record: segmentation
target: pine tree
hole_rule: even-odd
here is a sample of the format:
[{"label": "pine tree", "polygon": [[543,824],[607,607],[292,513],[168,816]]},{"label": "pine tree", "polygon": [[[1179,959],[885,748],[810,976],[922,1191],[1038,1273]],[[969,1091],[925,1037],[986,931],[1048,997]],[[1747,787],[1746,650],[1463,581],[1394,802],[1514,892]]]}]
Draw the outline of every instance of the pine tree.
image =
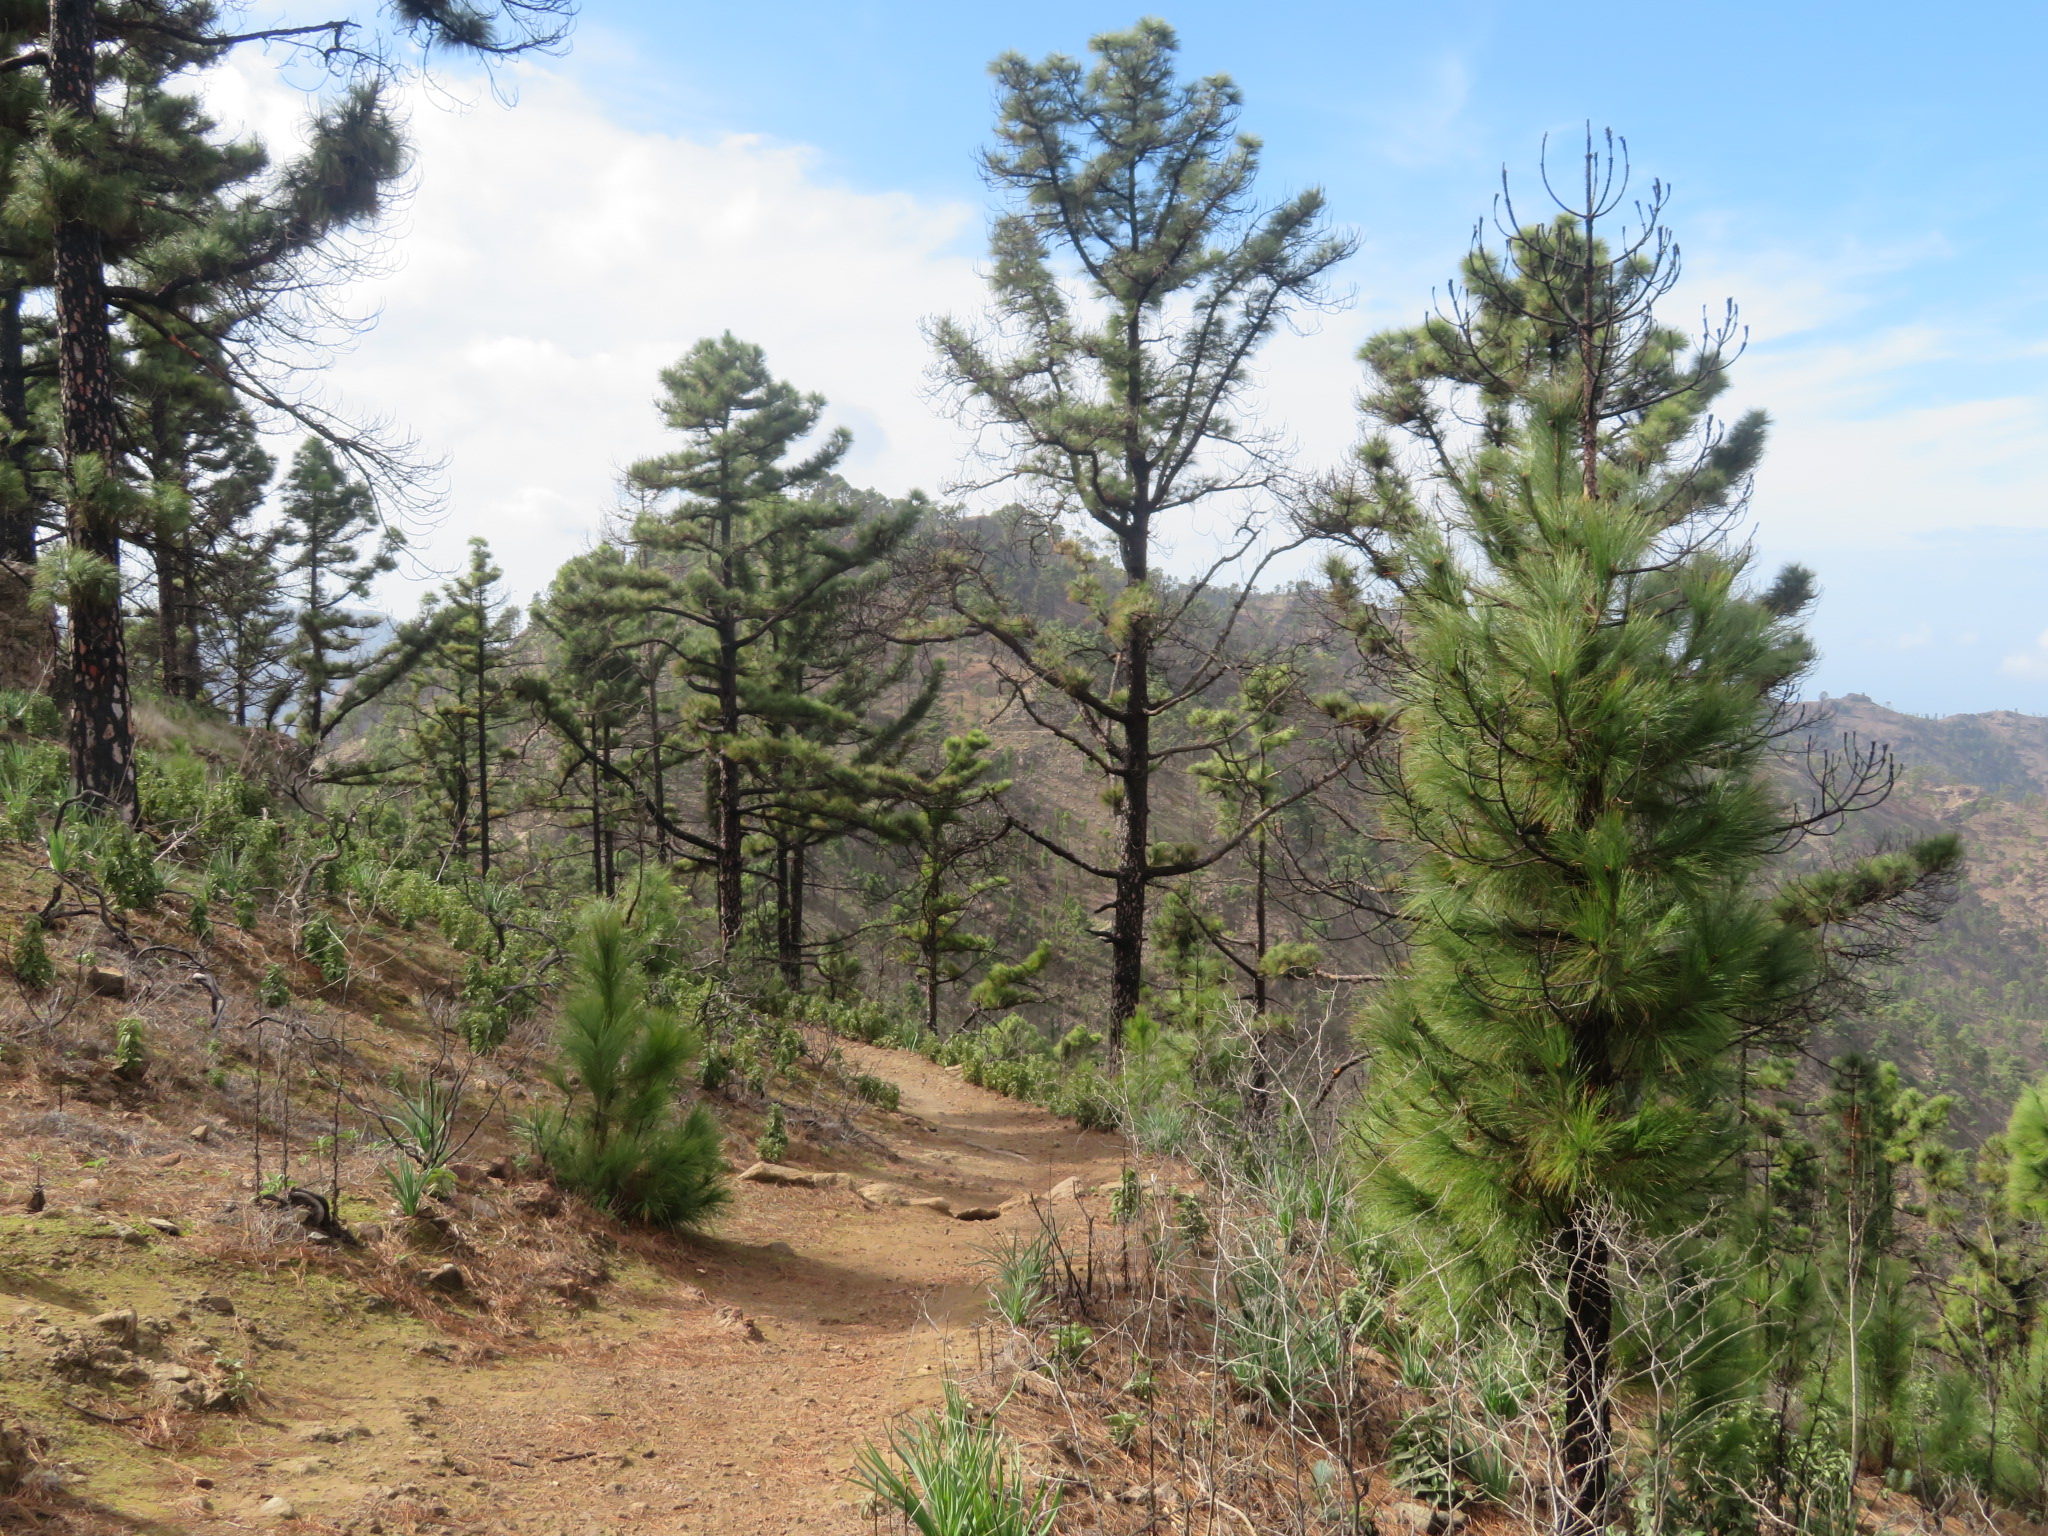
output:
[{"label": "pine tree", "polygon": [[[534,614],[536,619],[555,639],[557,648],[549,667],[548,708],[567,708],[573,730],[569,745],[580,755],[568,772],[582,770],[589,787],[589,828],[593,889],[606,898],[617,892],[621,780],[633,777],[615,761],[624,754],[635,723],[647,714],[652,691],[642,669],[646,652],[638,616],[617,600],[618,579],[626,568],[625,555],[609,543],[564,563]],[[661,748],[657,725],[650,739],[655,755]]]},{"label": "pine tree", "polygon": [[559,1064],[548,1073],[565,1098],[562,1109],[537,1115],[528,1125],[534,1149],[560,1182],[622,1218],[670,1228],[699,1227],[728,1203],[720,1126],[701,1103],[681,1114],[688,1065],[702,1052],[702,1037],[672,1014],[648,1004],[643,946],[614,906],[602,902],[586,917],[575,947],[576,986],[563,1004]]},{"label": "pine tree", "polygon": [[[368,665],[363,647],[378,618],[349,606],[366,598],[376,577],[395,568],[396,533],[380,530],[369,485],[349,475],[327,443],[310,437],[297,449],[281,502],[283,545],[292,552],[283,563],[283,580],[297,599],[296,634],[288,660],[299,676],[296,725],[302,740],[317,745],[328,733],[330,704]],[[378,535],[373,553],[363,554],[364,541]]]},{"label": "pine tree", "polygon": [[[1271,931],[1271,829],[1264,817],[1285,791],[1277,758],[1300,735],[1300,727],[1286,722],[1287,712],[1299,691],[1299,676],[1289,667],[1269,664],[1250,671],[1232,708],[1222,711],[1195,711],[1189,719],[1193,729],[1216,742],[1213,754],[1192,769],[1202,787],[1221,803],[1223,833],[1229,835],[1244,827],[1250,833],[1243,850],[1250,874],[1252,930],[1248,947],[1217,934],[1217,947],[1250,981],[1255,1016],[1269,1012],[1269,988],[1274,975],[1305,971],[1315,963],[1315,949],[1298,941],[1276,948]],[[1249,947],[1249,958],[1238,950]]]},{"label": "pine tree", "polygon": [[[109,306],[173,342],[204,340],[221,350],[221,377],[241,392],[341,436],[342,429],[262,376],[266,310],[318,283],[319,254],[337,232],[374,218],[404,162],[375,49],[345,44],[358,26],[349,20],[241,32],[224,29],[212,0],[170,0],[139,23],[131,7],[106,0],[50,0],[47,28],[9,56],[15,74],[40,74],[47,106],[8,204],[12,223],[37,233],[51,276],[67,551],[53,586],[64,597],[71,632],[70,733],[74,787],[84,805],[132,819],[136,805],[127,659],[120,606],[120,546],[131,499]],[[265,168],[260,145],[219,143],[195,100],[169,88],[180,77],[216,64],[247,43],[298,45],[315,33],[328,40],[327,62],[363,66],[345,92],[313,117],[306,152],[253,194],[244,185]],[[560,43],[568,0],[505,0],[498,6],[410,4],[397,8],[402,29],[421,44],[497,56]],[[356,447],[376,458],[376,445],[357,433]]]},{"label": "pine tree", "polygon": [[195,701],[207,693],[201,651],[210,566],[261,505],[275,465],[260,445],[256,425],[242,401],[189,351],[147,333],[126,338],[123,389],[135,457],[146,484],[148,523],[136,539],[148,548],[156,580],[155,647],[158,684],[168,697]]},{"label": "pine tree", "polygon": [[473,847],[477,878],[488,885],[493,868],[493,824],[505,809],[492,798],[500,775],[498,764],[506,729],[521,712],[512,677],[518,614],[499,590],[503,574],[492,562],[487,540],[471,538],[469,566],[424,606],[420,620],[394,644],[397,650],[416,652],[419,660],[403,669],[413,676],[414,748],[421,767],[440,791],[457,859],[468,860]]},{"label": "pine tree", "polygon": [[[1412,935],[1407,971],[1369,1010],[1373,1070],[1357,1131],[1374,1156],[1371,1184],[1385,1222],[1486,1289],[1550,1275],[1562,1369],[1562,1456],[1575,1530],[1604,1529],[1610,1490],[1614,1236],[1670,1228],[1726,1190],[1737,1141],[1737,1079],[1742,1048],[1796,1040],[1844,957],[1883,948],[1867,925],[1937,900],[1960,860],[1954,838],[1938,838],[1860,865],[1793,877],[1780,862],[1787,843],[1881,796],[1889,781],[1882,757],[1862,757],[1796,810],[1773,778],[1773,757],[1812,651],[1794,621],[1813,593],[1810,575],[1793,567],[1760,591],[1749,584],[1747,552],[1718,535],[1762,447],[1760,417],[1718,434],[1706,413],[1726,381],[1728,331],[1697,346],[1656,321],[1655,304],[1677,278],[1675,248],[1655,219],[1610,245],[1605,227],[1626,183],[1588,145],[1587,200],[1548,223],[1504,226],[1505,250],[1475,249],[1445,316],[1369,341],[1366,410],[1382,429],[1361,451],[1366,480],[1321,526],[1356,543],[1394,593],[1394,614],[1353,606],[1368,642],[1396,658],[1387,681],[1401,713],[1389,828],[1416,850],[1403,891]],[[1403,459],[1393,433],[1405,433],[1419,462]]]},{"label": "pine tree", "polygon": [[[944,368],[973,414],[1011,442],[1010,475],[1039,490],[1053,509],[1077,512],[1110,546],[1102,570],[1067,546],[1090,629],[1081,637],[1013,611],[991,582],[963,580],[957,601],[973,628],[987,637],[1007,689],[1082,755],[1119,823],[1107,857],[1027,828],[1029,835],[1069,863],[1112,885],[1110,1014],[1115,1032],[1139,1005],[1150,888],[1202,868],[1223,854],[1162,841],[1155,826],[1155,782],[1189,747],[1175,721],[1225,675],[1238,608],[1203,581],[1192,592],[1170,593],[1155,566],[1158,540],[1196,508],[1233,502],[1271,483],[1277,465],[1271,446],[1246,437],[1241,420],[1254,354],[1294,311],[1322,303],[1324,275],[1353,248],[1350,240],[1322,232],[1323,196],[1304,190],[1263,211],[1253,201],[1260,145],[1236,129],[1241,94],[1225,76],[1182,85],[1175,77],[1176,36],[1162,21],[1092,39],[1093,68],[1059,55],[1038,63],[1007,54],[993,66],[1001,97],[996,146],[983,157],[986,176],[1014,200],[992,225],[992,334],[947,321],[933,331]],[[1257,542],[1247,523],[1239,555]]]},{"label": "pine tree", "polygon": [[918,856],[917,874],[892,906],[893,933],[923,995],[926,1030],[939,1033],[941,991],[971,975],[996,949],[995,939],[966,931],[962,924],[979,898],[1006,887],[1009,879],[994,872],[963,880],[964,874],[987,857],[1007,831],[1001,822],[976,815],[1009,787],[1009,780],[991,780],[990,738],[979,730],[944,740],[942,765],[926,779],[899,777],[895,788],[911,806],[903,841]]},{"label": "pine tree", "polygon": [[[805,456],[793,456],[818,426],[825,402],[771,376],[761,349],[728,335],[702,341],[662,376],[664,417],[686,446],[633,467],[630,481],[659,505],[636,524],[635,541],[654,557],[622,578],[621,599],[666,627],[663,639],[685,691],[695,699],[678,725],[693,740],[703,774],[707,831],[679,838],[713,872],[722,952],[732,958],[744,922],[748,834],[802,764],[807,816],[824,814],[830,795],[847,787],[827,753],[806,751],[806,730],[843,734],[860,725],[856,714],[816,687],[818,671],[847,680],[861,655],[825,646],[823,622],[881,579],[885,560],[903,545],[922,513],[916,500],[875,512],[838,495],[802,495],[825,480],[851,443],[845,429],[834,429]],[[802,884],[785,870],[779,875],[778,938],[785,965],[801,908],[789,898]]]},{"label": "pine tree", "polygon": [[283,587],[276,560],[279,529],[254,530],[242,526],[230,528],[212,540],[198,569],[197,644],[201,674],[210,699],[239,725],[275,729],[278,715],[297,685],[297,675],[289,665],[296,629],[291,602]]}]

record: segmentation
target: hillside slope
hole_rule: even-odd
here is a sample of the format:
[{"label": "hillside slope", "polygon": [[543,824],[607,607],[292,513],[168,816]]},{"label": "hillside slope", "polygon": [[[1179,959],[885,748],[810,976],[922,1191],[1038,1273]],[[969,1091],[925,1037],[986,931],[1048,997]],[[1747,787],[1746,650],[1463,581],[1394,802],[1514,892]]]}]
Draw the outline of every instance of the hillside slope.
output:
[{"label": "hillside slope", "polygon": [[[239,1186],[243,1137],[217,1127],[205,1144],[143,1112],[105,1126],[19,1092],[0,1111],[9,1146],[38,1135],[45,1150],[46,1211],[0,1217],[0,1346],[6,1353],[4,1408],[56,1437],[31,1528],[95,1532],[236,1530],[291,1515],[315,1529],[545,1532],[608,1529],[776,1535],[798,1526],[823,1533],[863,1530],[847,1481],[855,1450],[904,1408],[933,1401],[948,1362],[972,1361],[981,1249],[1041,1221],[1029,1201],[977,1223],[903,1201],[938,1197],[964,1209],[1116,1178],[1122,1143],[973,1087],[916,1055],[845,1043],[851,1063],[903,1087],[902,1112],[862,1111],[856,1139],[797,1152],[807,1168],[849,1173],[835,1188],[738,1183],[736,1207],[711,1236],[677,1240],[627,1234],[580,1217],[540,1186],[509,1184],[470,1164],[443,1255],[372,1226],[359,1252],[316,1245],[251,1211]],[[123,1374],[193,1369],[205,1378],[215,1357],[238,1359],[260,1394],[241,1413],[165,1416],[115,1386]],[[464,1270],[464,1288],[451,1294],[414,1283],[447,1261]],[[80,1364],[81,1346],[120,1346],[135,1363]],[[55,1167],[58,1143],[83,1139],[100,1155]]]}]

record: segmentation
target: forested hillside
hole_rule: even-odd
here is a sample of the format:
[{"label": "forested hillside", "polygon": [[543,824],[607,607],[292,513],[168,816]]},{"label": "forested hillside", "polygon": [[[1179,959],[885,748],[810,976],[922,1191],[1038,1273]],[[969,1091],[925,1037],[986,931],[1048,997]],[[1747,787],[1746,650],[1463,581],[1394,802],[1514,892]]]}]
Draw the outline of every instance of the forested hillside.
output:
[{"label": "forested hillside", "polygon": [[[2048,1517],[2048,1121],[2038,846],[2048,722],[2003,715],[1933,721],[1806,699],[1815,573],[1757,569],[1745,526],[1770,422],[1720,414],[1746,336],[1734,310],[1697,333],[1666,314],[1681,273],[1666,189],[1600,136],[1537,170],[1541,212],[1502,203],[1434,307],[1359,349],[1357,451],[1315,466],[1259,427],[1261,349],[1340,299],[1334,276],[1356,245],[1313,187],[1275,195],[1229,78],[1186,79],[1163,21],[1095,37],[1086,58],[998,59],[983,304],[929,324],[938,394],[978,447],[969,482],[894,494],[855,484],[838,407],[741,335],[679,336],[652,390],[665,436],[530,605],[509,591],[488,538],[400,612],[375,607],[426,505],[405,441],[323,408],[305,358],[407,163],[397,83],[562,42],[559,0],[413,4],[330,26],[233,33],[209,5],[57,0],[12,17],[0,82],[2,293],[0,900],[13,987],[5,1049],[15,1343],[0,1479],[83,1531],[165,1518],[173,1455],[211,1458],[176,1508],[194,1527],[301,1515],[269,1482],[230,1512],[206,1498],[287,1394],[378,1397],[348,1342],[538,1379],[585,1402],[608,1354],[641,1348],[607,1390],[745,1401],[754,1294],[821,1332],[842,1322],[790,1291],[859,1294],[866,1321],[947,1330],[916,1416],[837,1421],[831,1491],[754,1501],[743,1530],[836,1514],[952,1536],[1079,1530],[1715,1532],[1971,1528]],[[379,1426],[534,1472],[601,1455],[633,1523],[696,1511],[698,1466],[657,1479],[601,1409],[494,1439],[493,1385],[468,1379],[460,1415],[378,1401]],[[261,41],[328,82],[303,153],[279,163],[208,122],[193,77]],[[361,1447],[293,1458],[308,1478],[349,1465],[348,1529],[513,1528],[474,1459],[416,1452],[468,1494],[389,1481]],[[224,1276],[294,1317],[323,1380],[289,1380],[289,1337],[221,1324]],[[109,1492],[52,1448],[60,1415],[92,1424]],[[676,1347],[697,1274],[738,1296]],[[614,1334],[593,1310],[626,1294],[665,1319]],[[998,1223],[988,1247],[916,1232],[922,1218]],[[942,1270],[907,1307],[906,1251]],[[323,1420],[308,1444],[369,1438]]]}]

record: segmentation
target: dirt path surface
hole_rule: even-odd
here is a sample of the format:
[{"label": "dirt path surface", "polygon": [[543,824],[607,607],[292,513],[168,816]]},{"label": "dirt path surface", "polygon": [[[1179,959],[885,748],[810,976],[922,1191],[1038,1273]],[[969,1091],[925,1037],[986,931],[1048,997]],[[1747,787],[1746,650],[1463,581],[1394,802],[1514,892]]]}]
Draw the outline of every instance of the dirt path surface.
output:
[{"label": "dirt path surface", "polygon": [[[901,1109],[859,1157],[791,1159],[855,1175],[847,1187],[799,1188],[744,1182],[715,1235],[665,1247],[661,1264],[624,1263],[596,1307],[507,1353],[464,1347],[401,1317],[370,1327],[304,1327],[263,1368],[264,1405],[236,1422],[236,1444],[157,1455],[114,1487],[91,1475],[76,1489],[118,1529],[168,1532],[284,1528],[396,1533],[432,1529],[595,1536],[603,1532],[715,1533],[719,1536],[850,1536],[867,1528],[847,1479],[858,1447],[901,1411],[937,1400],[949,1352],[973,1365],[972,1324],[981,1316],[978,1251],[1041,1220],[1028,1203],[986,1221],[959,1221],[927,1208],[863,1197],[858,1188],[886,1180],[904,1198],[942,1196],[957,1209],[1045,1193],[1070,1176],[1089,1186],[1116,1178],[1123,1146],[1114,1135],[1081,1132],[1042,1111],[982,1090],[912,1054],[845,1043],[851,1064],[901,1085]],[[249,1295],[239,1325],[263,1329],[264,1297]]]}]

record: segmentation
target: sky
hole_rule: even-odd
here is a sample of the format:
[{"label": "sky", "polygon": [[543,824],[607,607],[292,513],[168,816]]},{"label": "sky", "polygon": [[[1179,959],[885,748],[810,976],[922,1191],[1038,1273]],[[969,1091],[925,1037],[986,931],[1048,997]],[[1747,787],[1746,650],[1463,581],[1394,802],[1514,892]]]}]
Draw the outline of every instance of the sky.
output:
[{"label": "sky", "polygon": [[[1575,155],[1588,125],[1625,135],[1639,185],[1662,180],[1687,269],[1670,317],[1685,326],[1735,300],[1751,337],[1726,404],[1769,411],[1774,431],[1750,509],[1760,562],[1804,561],[1820,574],[1818,692],[1861,692],[1915,714],[2048,708],[2048,98],[2048,9],[2001,0],[1950,13],[1893,3],[1714,3],[1583,12],[1498,3],[1200,3],[1167,6],[1187,73],[1228,72],[1245,91],[1244,127],[1265,141],[1263,190],[1273,198],[1316,184],[1360,247],[1338,276],[1346,304],[1273,341],[1261,361],[1260,417],[1310,466],[1337,464],[1356,438],[1357,345],[1377,329],[1416,320],[1442,286],[1506,178],[1525,208],[1537,206],[1541,155]],[[828,418],[855,432],[848,477],[884,490],[944,493],[968,472],[971,443],[933,388],[922,322],[979,310],[988,200],[974,161],[992,117],[988,61],[1003,51],[1084,53],[1089,37],[1145,13],[1057,0],[1034,5],[586,0],[568,52],[501,71],[494,90],[451,74],[407,94],[416,169],[376,273],[345,297],[374,323],[315,386],[327,401],[410,433],[442,467],[440,516],[412,534],[417,559],[385,599],[402,612],[475,534],[486,537],[522,601],[606,525],[624,466],[665,447],[654,400],[659,370],[700,337],[728,330],[763,345],[776,372],[830,399]],[[221,121],[288,143],[315,83],[279,60],[248,52],[208,84]]]}]

